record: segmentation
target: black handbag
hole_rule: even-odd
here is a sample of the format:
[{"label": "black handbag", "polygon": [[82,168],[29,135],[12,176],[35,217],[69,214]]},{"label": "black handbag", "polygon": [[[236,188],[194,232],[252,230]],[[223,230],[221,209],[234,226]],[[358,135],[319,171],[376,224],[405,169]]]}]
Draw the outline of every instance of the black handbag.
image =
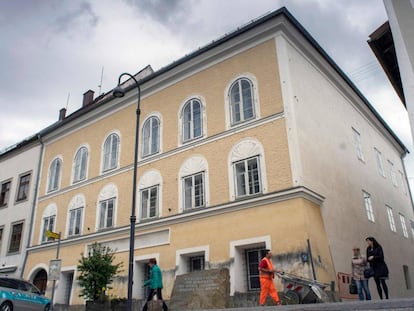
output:
[{"label": "black handbag", "polygon": [[372,267],[368,267],[364,269],[364,276],[367,280],[368,279],[374,276],[375,274],[374,269]]},{"label": "black handbag", "polygon": [[358,293],[356,282],[354,279],[352,279],[349,285],[349,294],[354,295]]}]

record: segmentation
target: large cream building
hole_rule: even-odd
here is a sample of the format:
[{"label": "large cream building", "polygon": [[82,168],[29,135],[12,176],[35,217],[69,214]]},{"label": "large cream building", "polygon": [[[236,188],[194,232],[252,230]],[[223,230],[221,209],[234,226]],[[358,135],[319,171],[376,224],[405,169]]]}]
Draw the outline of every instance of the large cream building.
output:
[{"label": "large cream building", "polygon": [[[176,275],[202,269],[228,268],[230,275],[230,295],[258,290],[257,264],[265,248],[272,249],[276,266],[286,271],[328,283],[333,282],[338,291],[338,273],[349,273],[353,245],[358,245],[364,250],[366,236],[375,236],[383,246],[392,277],[389,281],[391,297],[411,296],[413,292],[411,282],[414,265],[412,221],[414,217],[402,159],[407,151],[400,141],[346,76],[287,10],[283,8],[249,24],[156,72],[147,67],[137,75],[141,90],[141,108],[136,215],[137,219],[134,253],[133,295],[136,300],[144,298],[143,286],[148,258],[156,257],[163,271],[165,296],[169,299]],[[61,233],[59,257],[62,261],[60,280],[56,282],[55,303],[82,304],[76,279],[78,261],[92,243],[99,242],[116,250],[116,261],[124,263],[124,272],[114,280],[112,295],[126,298],[135,130],[135,112],[137,104],[137,87],[128,80],[128,92],[124,98],[114,98],[110,92],[93,100],[91,91],[86,93],[83,108],[68,116],[61,115],[61,120],[41,133],[44,145],[38,199],[24,277],[39,283],[42,276],[49,273],[49,262],[56,257],[57,243],[45,237],[45,230]],[[41,283],[51,294],[53,282]]]}]

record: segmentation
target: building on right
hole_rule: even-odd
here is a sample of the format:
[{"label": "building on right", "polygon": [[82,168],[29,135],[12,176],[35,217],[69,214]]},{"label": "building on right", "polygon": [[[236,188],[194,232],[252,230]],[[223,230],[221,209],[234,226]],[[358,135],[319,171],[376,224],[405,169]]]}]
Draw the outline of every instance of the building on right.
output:
[{"label": "building on right", "polygon": [[384,70],[387,76],[408,112],[411,128],[412,135],[414,138],[414,1],[410,0],[384,0],[384,4],[389,20],[374,31],[369,37],[368,43],[373,51]]}]

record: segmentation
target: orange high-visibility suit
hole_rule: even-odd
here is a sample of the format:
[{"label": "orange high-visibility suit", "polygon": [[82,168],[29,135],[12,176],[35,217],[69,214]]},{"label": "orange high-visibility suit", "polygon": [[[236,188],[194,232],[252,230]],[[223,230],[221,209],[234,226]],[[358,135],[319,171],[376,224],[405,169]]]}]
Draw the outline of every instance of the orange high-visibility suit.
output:
[{"label": "orange high-visibility suit", "polygon": [[260,305],[264,305],[266,300],[267,295],[270,295],[273,300],[274,300],[276,304],[280,304],[280,300],[277,292],[274,285],[273,280],[274,276],[274,272],[266,272],[269,271],[274,271],[273,266],[271,261],[265,256],[261,261],[259,265],[260,279],[260,285],[261,289],[260,294]]}]

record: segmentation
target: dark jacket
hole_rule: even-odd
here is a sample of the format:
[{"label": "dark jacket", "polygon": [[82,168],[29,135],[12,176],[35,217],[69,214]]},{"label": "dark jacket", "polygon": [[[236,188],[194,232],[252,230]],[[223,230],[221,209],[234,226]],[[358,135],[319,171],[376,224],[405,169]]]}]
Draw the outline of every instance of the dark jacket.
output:
[{"label": "dark jacket", "polygon": [[150,285],[148,286],[152,289],[156,289],[160,288],[161,289],[163,288],[162,279],[162,274],[160,269],[158,265],[155,264],[150,270],[150,278],[144,282],[144,286]]},{"label": "dark jacket", "polygon": [[[379,247],[373,248],[368,247],[367,250],[367,259],[370,264],[371,267],[373,267],[375,273],[374,276],[376,278],[388,278],[389,273],[388,268],[384,260],[384,254],[381,246],[377,246]],[[371,256],[375,257],[371,260],[369,260],[370,255]]]}]

